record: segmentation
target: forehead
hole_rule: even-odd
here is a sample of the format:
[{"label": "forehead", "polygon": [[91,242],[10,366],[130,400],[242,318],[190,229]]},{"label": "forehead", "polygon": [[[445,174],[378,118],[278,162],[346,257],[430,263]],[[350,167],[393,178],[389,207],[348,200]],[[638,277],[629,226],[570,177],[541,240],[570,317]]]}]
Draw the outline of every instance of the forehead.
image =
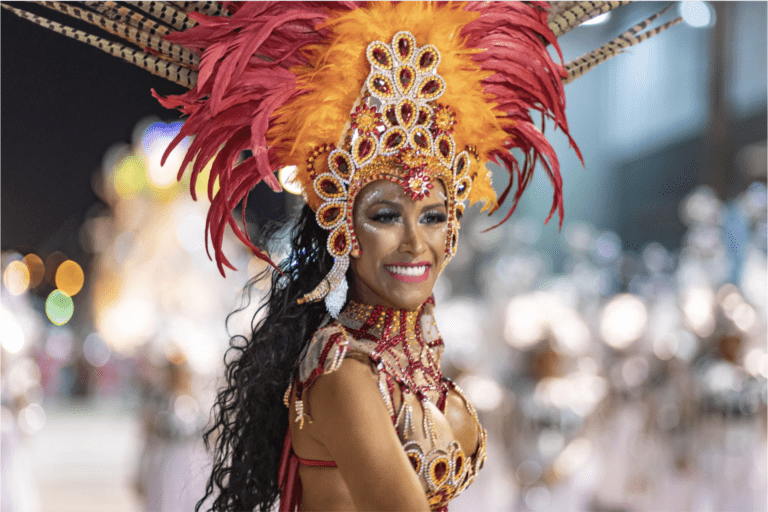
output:
[{"label": "forehead", "polygon": [[406,206],[414,204],[424,205],[441,204],[445,204],[445,197],[446,189],[441,180],[433,180],[434,188],[431,189],[428,197],[425,196],[422,200],[412,200],[403,187],[396,183],[386,180],[376,180],[364,186],[358,194],[355,200],[355,205],[371,204],[380,201],[384,201],[396,203]]}]

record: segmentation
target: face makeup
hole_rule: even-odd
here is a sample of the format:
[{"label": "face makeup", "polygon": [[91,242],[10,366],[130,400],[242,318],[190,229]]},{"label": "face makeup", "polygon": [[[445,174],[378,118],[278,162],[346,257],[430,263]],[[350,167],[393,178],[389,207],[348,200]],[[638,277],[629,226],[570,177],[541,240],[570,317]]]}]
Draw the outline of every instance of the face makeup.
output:
[{"label": "face makeup", "polygon": [[354,229],[361,251],[360,256],[353,256],[351,262],[355,277],[351,289],[351,298],[357,302],[413,311],[419,308],[431,294],[444,257],[447,232],[447,211],[444,186],[440,181],[436,181],[430,195],[421,199],[412,200],[400,185],[386,180],[379,180],[366,185],[357,196],[353,212]]}]

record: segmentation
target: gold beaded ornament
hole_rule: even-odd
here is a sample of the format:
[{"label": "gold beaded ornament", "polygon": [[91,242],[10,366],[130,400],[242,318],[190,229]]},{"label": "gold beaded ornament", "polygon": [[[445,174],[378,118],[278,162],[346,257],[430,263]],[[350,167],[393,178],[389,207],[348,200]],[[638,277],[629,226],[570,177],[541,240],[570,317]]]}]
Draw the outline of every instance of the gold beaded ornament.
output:
[{"label": "gold beaded ornament", "polygon": [[[447,87],[445,81],[437,72],[441,53],[432,45],[417,47],[415,38],[410,32],[402,31],[395,34],[390,44],[379,41],[369,43],[366,53],[370,71],[337,148],[330,143],[318,147],[307,160],[307,168],[313,180],[313,188],[322,202],[315,212],[318,225],[330,232],[326,248],[334,258],[334,267],[314,290],[299,299],[299,303],[314,302],[324,298],[329,312],[335,319],[345,305],[348,288],[345,276],[352,250],[361,251],[353,229],[352,211],[356,196],[365,185],[377,180],[388,180],[400,185],[413,201],[430,195],[434,180],[442,181],[447,191],[448,233],[444,266],[455,253],[458,241],[459,220],[472,185],[470,170],[472,155],[477,162],[477,153],[469,147],[459,153],[452,135],[456,117],[450,107],[436,103]],[[328,171],[317,174],[316,162],[326,152]]]}]

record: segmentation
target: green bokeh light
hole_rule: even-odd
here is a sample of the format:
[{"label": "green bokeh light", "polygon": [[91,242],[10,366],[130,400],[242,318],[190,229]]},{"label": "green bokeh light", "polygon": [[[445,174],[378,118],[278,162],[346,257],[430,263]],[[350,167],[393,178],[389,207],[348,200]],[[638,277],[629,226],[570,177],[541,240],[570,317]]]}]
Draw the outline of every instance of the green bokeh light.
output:
[{"label": "green bokeh light", "polygon": [[72,317],[74,312],[74,306],[72,298],[68,295],[60,290],[54,290],[48,297],[45,304],[46,313],[51,322],[57,325],[62,325],[69,321]]}]

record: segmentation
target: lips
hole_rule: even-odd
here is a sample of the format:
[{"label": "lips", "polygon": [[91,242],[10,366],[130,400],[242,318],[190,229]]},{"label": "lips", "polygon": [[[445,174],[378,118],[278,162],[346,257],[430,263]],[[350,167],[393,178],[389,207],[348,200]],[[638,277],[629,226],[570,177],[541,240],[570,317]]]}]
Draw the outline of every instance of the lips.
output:
[{"label": "lips", "polygon": [[402,263],[398,263],[385,265],[385,268],[392,277],[400,281],[407,283],[420,283],[425,281],[429,278],[429,274],[431,265],[429,262],[405,263]]}]

